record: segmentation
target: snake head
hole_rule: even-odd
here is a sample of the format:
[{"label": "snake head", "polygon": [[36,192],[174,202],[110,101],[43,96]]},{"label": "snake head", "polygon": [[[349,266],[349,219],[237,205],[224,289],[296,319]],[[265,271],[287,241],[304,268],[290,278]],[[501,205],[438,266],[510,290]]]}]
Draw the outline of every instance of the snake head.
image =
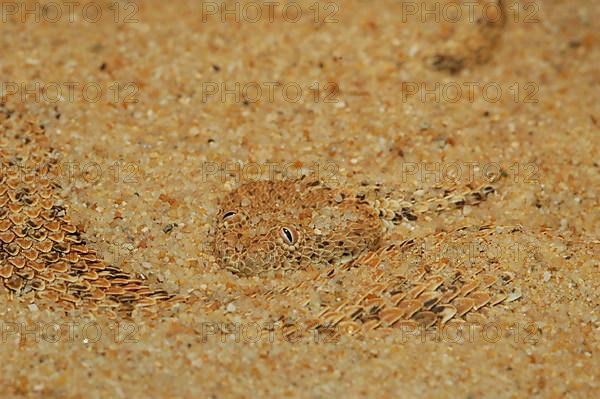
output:
[{"label": "snake head", "polygon": [[214,238],[214,251],[222,266],[234,273],[246,276],[259,275],[270,270],[295,270],[342,263],[355,258],[366,250],[377,245],[383,233],[381,222],[374,210],[368,205],[342,191],[295,181],[255,181],[243,185],[229,194],[222,200],[213,224]]}]

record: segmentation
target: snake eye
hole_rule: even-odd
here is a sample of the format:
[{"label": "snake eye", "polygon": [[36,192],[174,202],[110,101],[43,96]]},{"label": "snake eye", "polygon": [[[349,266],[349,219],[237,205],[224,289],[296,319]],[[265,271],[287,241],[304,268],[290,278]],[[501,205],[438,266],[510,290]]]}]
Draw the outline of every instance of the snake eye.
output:
[{"label": "snake eye", "polygon": [[280,231],[280,235],[284,242],[285,243],[289,245],[294,245],[298,240],[298,235],[297,231],[293,228],[289,227],[282,227]]},{"label": "snake eye", "polygon": [[222,220],[225,221],[231,218],[237,214],[235,211],[228,211],[222,216]]}]

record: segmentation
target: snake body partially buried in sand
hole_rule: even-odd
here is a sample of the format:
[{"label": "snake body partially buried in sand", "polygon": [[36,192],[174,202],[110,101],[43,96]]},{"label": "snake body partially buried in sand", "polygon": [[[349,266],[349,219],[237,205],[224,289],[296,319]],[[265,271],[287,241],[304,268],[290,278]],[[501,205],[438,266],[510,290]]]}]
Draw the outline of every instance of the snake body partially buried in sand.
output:
[{"label": "snake body partially buried in sand", "polygon": [[[318,299],[297,298],[308,308],[314,309],[314,317],[295,329],[308,329],[345,327],[344,331],[356,331],[362,328],[394,327],[403,323],[417,323],[426,327],[460,318],[483,308],[515,300],[520,296],[512,285],[514,276],[507,272],[480,269],[468,271],[443,262],[433,265],[415,265],[405,262],[403,253],[411,244],[411,240],[385,245],[386,232],[402,220],[416,221],[420,214],[458,208],[479,203],[495,192],[494,180],[460,195],[443,191],[441,196],[422,201],[392,199],[376,187],[353,191],[331,187],[317,180],[301,179],[294,181],[256,181],[245,184],[223,197],[213,225],[215,259],[222,267],[240,276],[260,276],[276,271],[291,273],[302,270],[314,270],[312,277],[280,290],[263,294],[265,301],[276,300],[276,294],[293,295],[294,289],[310,286],[312,291],[331,293],[353,287],[340,295],[323,295]],[[186,298],[153,288],[132,274],[104,262],[87,243],[82,233],[72,223],[49,173],[57,160],[44,128],[4,109],[2,115],[3,140],[0,144],[2,171],[0,178],[0,282],[9,295],[31,303],[41,302],[54,304],[66,311],[103,312],[115,316],[169,302],[185,302]],[[479,235],[494,234],[494,229],[481,227]]]}]

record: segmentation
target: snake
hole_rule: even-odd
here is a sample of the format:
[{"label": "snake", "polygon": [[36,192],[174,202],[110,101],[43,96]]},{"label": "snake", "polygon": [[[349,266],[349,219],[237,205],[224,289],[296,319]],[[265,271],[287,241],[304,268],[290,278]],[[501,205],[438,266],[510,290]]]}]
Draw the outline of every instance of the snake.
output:
[{"label": "snake", "polygon": [[[513,276],[483,272],[463,273],[459,266],[435,265],[407,266],[402,257],[411,245],[411,240],[386,245],[386,236],[401,222],[414,222],[425,213],[438,213],[481,203],[496,191],[496,178],[459,194],[446,189],[426,200],[409,197],[395,197],[378,185],[363,185],[357,189],[334,187],[315,179],[250,181],[222,197],[212,225],[214,256],[219,266],[240,278],[266,278],[274,272],[288,273],[311,272],[300,284],[290,283],[277,291],[269,290],[261,294],[264,301],[275,301],[279,295],[290,296],[304,286],[322,294],[319,300],[297,297],[304,308],[313,310],[309,318],[293,328],[294,332],[343,326],[345,331],[357,331],[363,328],[389,328],[408,321],[419,322],[427,327],[462,317],[487,305],[492,306],[517,299],[519,295],[512,288]],[[117,266],[106,263],[85,239],[85,234],[70,219],[68,207],[58,193],[60,185],[51,175],[59,159],[58,152],[52,147],[44,126],[28,119],[26,113],[12,110],[0,103],[0,127],[4,133],[0,142],[0,284],[9,296],[68,312],[104,313],[114,317],[131,314],[135,310],[151,312],[163,305],[185,302],[189,296],[168,292]],[[347,295],[327,297],[345,286]]]}]

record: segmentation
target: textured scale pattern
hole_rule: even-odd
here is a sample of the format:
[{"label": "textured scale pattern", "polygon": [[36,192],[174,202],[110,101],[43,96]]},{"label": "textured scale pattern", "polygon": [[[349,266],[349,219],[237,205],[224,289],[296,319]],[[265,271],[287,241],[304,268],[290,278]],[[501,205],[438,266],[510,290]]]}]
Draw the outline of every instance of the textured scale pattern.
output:
[{"label": "textured scale pattern", "polygon": [[141,280],[117,267],[107,265],[87,244],[77,227],[73,225],[61,200],[56,194],[58,188],[52,178],[52,169],[57,160],[52,154],[43,128],[32,123],[13,122],[21,116],[3,109],[1,125],[2,136],[9,140],[0,140],[0,276],[1,285],[13,296],[40,298],[59,305],[66,311],[77,309],[107,313],[114,316],[118,312],[130,312],[136,307],[147,307],[173,297],[163,290],[150,288]]},{"label": "textured scale pattern", "polygon": [[[376,210],[350,193],[325,187],[316,181],[307,183],[300,181],[256,181],[242,186],[223,200],[215,222],[215,253],[230,271],[243,275],[253,275],[273,269],[291,270],[304,268],[311,264],[336,264],[355,258],[369,248],[377,246],[383,236],[384,228]],[[290,240],[285,234],[290,231]]]},{"label": "textured scale pattern", "polygon": [[[316,273],[298,284],[267,292],[264,297],[274,301],[293,296],[295,301],[301,301],[308,314],[303,320],[284,323],[285,335],[302,335],[311,331],[322,331],[333,335],[366,333],[373,330],[381,332],[402,329],[411,332],[419,328],[442,327],[449,325],[459,327],[467,323],[485,324],[490,308],[500,305],[506,305],[521,298],[521,291],[515,281],[515,273],[489,261],[485,252],[463,262],[451,264],[447,258],[429,260],[416,240],[410,239],[397,244],[387,245],[373,251],[366,252],[355,260],[340,267],[330,267]],[[511,241],[521,232],[518,227],[480,226],[459,229],[447,235],[449,239],[469,243],[475,240],[486,240],[490,242],[503,236]],[[441,249],[432,247],[429,252]]]},{"label": "textured scale pattern", "polygon": [[[268,275],[273,272],[305,272],[299,283],[286,285],[256,293],[261,301],[277,303],[285,297],[300,307],[306,314],[290,319],[287,314],[281,316],[283,330],[288,336],[318,330],[354,334],[375,329],[379,331],[406,326],[428,327],[467,320],[471,317],[484,314],[488,307],[517,300],[521,294],[513,285],[513,274],[482,263],[479,268],[451,265],[447,261],[425,262],[409,259],[420,251],[414,240],[406,240],[390,245],[389,235],[395,224],[406,220],[413,221],[428,213],[436,213],[479,203],[496,190],[495,183],[498,175],[488,183],[457,194],[457,187],[438,187],[423,195],[417,196],[378,186],[364,185],[355,191],[329,187],[321,182],[307,180],[250,182],[223,197],[213,225],[215,261],[228,270],[241,276]],[[173,295],[163,290],[151,288],[141,279],[103,261],[84,239],[83,232],[69,219],[67,206],[57,194],[59,186],[51,176],[58,159],[41,125],[24,121],[23,115],[0,107],[0,163],[0,289],[23,300],[65,310],[108,314],[113,317],[130,314],[136,309],[153,313],[162,304],[185,302],[194,298]],[[496,234],[498,230],[484,226],[474,233],[483,237]],[[207,311],[220,308],[205,297]]]},{"label": "textured scale pattern", "polygon": [[[318,294],[319,298],[304,298],[303,306],[311,311],[313,318],[303,324],[292,323],[288,329],[290,334],[315,330],[333,330],[353,333],[374,329],[406,327],[410,328],[439,326],[451,322],[463,322],[485,312],[485,308],[517,300],[521,293],[513,286],[514,274],[491,267],[466,267],[441,260],[433,263],[409,262],[406,254],[414,250],[415,241],[410,239],[397,244],[382,245],[390,224],[404,219],[415,220],[422,214],[478,204],[496,190],[492,182],[461,194],[453,194],[443,190],[444,195],[419,202],[391,199],[377,187],[356,194],[328,187],[313,181],[261,181],[246,183],[224,198],[215,221],[215,252],[225,268],[241,275],[264,274],[274,271],[318,269],[314,275],[299,284],[266,293],[266,298],[275,301],[279,295],[298,295],[299,291]],[[296,245],[288,245],[279,233],[284,229],[294,229]],[[483,237],[497,233],[489,226],[482,226],[475,235]],[[395,209],[381,207],[393,205]]]},{"label": "textured scale pattern", "polygon": [[[492,177],[490,183],[460,194],[455,194],[447,188],[440,191],[442,196],[429,196],[427,200],[393,199],[378,186],[368,186],[356,193],[346,190],[329,187],[318,181],[255,181],[244,184],[223,199],[214,222],[214,243],[215,253],[228,270],[241,275],[255,275],[274,270],[293,270],[304,269],[311,265],[321,266],[345,264],[367,251],[376,249],[380,246],[386,232],[403,220],[416,220],[421,214],[461,208],[467,205],[476,205],[496,190],[493,184],[500,176]],[[290,237],[285,236],[290,231]]]},{"label": "textured scale pattern", "polygon": [[[354,295],[339,302],[334,294],[328,301],[325,295],[320,302],[320,310],[314,328],[330,328],[337,327],[349,333],[377,328],[409,328],[442,326],[449,322],[481,321],[473,315],[484,314],[489,307],[512,302],[520,298],[520,290],[513,285],[514,274],[509,271],[497,270],[494,266],[490,267],[483,262],[474,268],[464,264],[454,265],[443,259],[433,263],[407,263],[408,254],[404,251],[410,252],[415,244],[413,240],[407,240],[398,246],[390,245],[364,255],[341,269],[327,271],[328,278],[337,278],[335,290],[348,289],[348,285],[361,281]],[[496,231],[485,225],[470,238],[495,234]]]}]

